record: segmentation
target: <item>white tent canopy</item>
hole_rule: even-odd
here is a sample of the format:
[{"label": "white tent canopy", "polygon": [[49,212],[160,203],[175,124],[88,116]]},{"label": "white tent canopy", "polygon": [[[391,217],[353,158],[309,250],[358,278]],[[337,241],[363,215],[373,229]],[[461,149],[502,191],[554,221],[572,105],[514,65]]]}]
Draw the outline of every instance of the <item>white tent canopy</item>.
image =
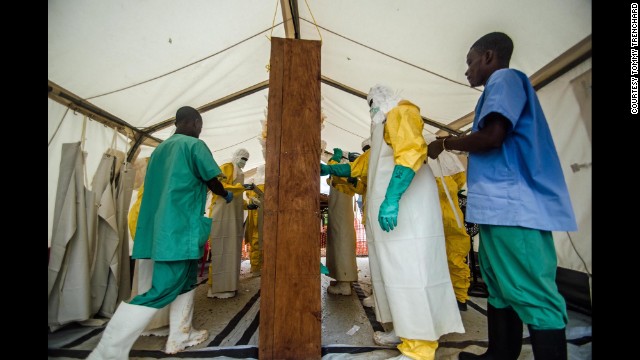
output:
[{"label": "white tent canopy", "polygon": [[[591,1],[579,0],[502,1],[498,0],[471,1],[377,0],[328,1],[200,0],[181,2],[167,0],[99,1],[48,1],[49,159],[48,207],[50,243],[61,143],[81,141],[83,113],[100,122],[115,126],[132,137],[146,131],[157,140],[167,139],[175,129],[169,123],[178,108],[186,104],[203,110],[204,127],[200,138],[207,143],[219,164],[229,161],[233,150],[245,146],[251,154],[245,171],[265,163],[258,139],[267,106],[270,50],[270,37],[295,37],[308,40],[321,40],[322,108],[326,118],[321,138],[327,142],[327,150],[338,147],[348,151],[360,151],[360,142],[369,136],[369,112],[362,95],[376,83],[386,84],[420,107],[430,133],[449,126],[451,132],[468,130],[480,89],[470,88],[464,75],[466,51],[477,38],[492,31],[503,31],[514,39],[515,48],[510,66],[538,79],[539,93],[559,151],[581,230],[574,234],[556,234],[560,266],[591,274],[591,165],[590,110],[587,121],[573,85],[576,78],[591,70]],[[86,126],[87,173],[90,181],[103,151],[112,144],[113,130],[89,119]],[[120,133],[116,147],[125,151],[129,141]],[[140,156],[148,156],[154,147],[143,146]],[[590,109],[590,81],[588,103]]]}]

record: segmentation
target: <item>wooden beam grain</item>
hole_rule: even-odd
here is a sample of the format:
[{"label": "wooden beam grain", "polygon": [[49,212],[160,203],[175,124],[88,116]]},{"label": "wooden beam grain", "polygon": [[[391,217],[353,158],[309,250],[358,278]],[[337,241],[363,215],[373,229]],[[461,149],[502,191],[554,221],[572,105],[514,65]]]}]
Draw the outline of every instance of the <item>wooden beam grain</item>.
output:
[{"label": "wooden beam grain", "polygon": [[320,139],[320,41],[272,38],[271,64],[267,129],[267,145],[263,240],[263,251],[264,255],[261,285],[259,359],[321,359],[320,251],[319,176]]}]

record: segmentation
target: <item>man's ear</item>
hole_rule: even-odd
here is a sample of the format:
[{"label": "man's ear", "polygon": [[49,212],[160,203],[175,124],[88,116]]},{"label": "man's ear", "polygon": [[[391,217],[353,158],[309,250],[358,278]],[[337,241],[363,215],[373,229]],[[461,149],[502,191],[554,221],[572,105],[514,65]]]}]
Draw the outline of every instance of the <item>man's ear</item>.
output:
[{"label": "man's ear", "polygon": [[485,64],[491,64],[495,59],[495,52],[492,50],[486,50],[483,54],[483,59]]}]

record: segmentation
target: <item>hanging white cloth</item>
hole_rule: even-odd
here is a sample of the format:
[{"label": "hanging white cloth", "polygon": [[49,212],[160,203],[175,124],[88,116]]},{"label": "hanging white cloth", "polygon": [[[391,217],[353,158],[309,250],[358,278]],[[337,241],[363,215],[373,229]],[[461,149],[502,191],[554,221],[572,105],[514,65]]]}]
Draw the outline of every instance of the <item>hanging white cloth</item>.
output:
[{"label": "hanging white cloth", "polygon": [[[118,304],[124,297],[120,296],[121,270],[126,267],[127,271],[126,288],[122,290],[130,296],[129,264],[128,255],[124,265],[122,261],[123,238],[122,233],[126,224],[121,223],[125,217],[118,215],[118,201],[117,196],[119,191],[124,191],[126,186],[119,190],[117,183],[122,181],[120,170],[126,168],[122,166],[126,155],[122,151],[116,150],[117,130],[113,128],[113,135],[111,147],[105,151],[92,182],[92,190],[99,195],[98,210],[98,218],[96,244],[92,266],[92,309],[102,316],[109,317],[113,315]],[[127,176],[126,181],[130,182],[132,180]],[[126,200],[123,196],[122,201]]]},{"label": "hanging white cloth", "polygon": [[[234,196],[232,202],[227,204],[223,198],[218,196],[212,210],[212,223],[210,236],[211,240],[211,276],[210,293],[215,293],[237,291],[241,264],[241,254],[242,240],[244,236],[243,225],[244,210],[243,209],[243,196]],[[233,183],[244,183],[244,174],[241,169],[234,164],[234,168]]]},{"label": "hanging white cloth", "polygon": [[368,240],[370,267],[376,303],[375,310],[379,322],[393,322],[395,331],[398,336],[410,339],[437,340],[441,335],[453,332],[465,333],[448,271],[442,220],[436,183],[433,174],[428,166],[422,166],[416,173],[410,185],[400,200],[397,228],[389,232],[383,231],[378,222],[378,213],[385,196],[394,167],[393,149],[383,141],[384,123],[373,124],[371,151],[368,177],[367,200],[367,218],[366,225],[373,236]]},{"label": "hanging white cloth", "polygon": [[128,224],[128,213],[130,206],[135,181],[136,171],[126,159],[127,149],[123,152],[118,151],[116,154],[117,161],[123,165],[119,169],[119,176],[117,176],[116,195],[116,217],[118,228],[119,245],[116,251],[119,256],[119,272],[117,288],[118,292],[115,303],[116,307],[121,301],[130,299],[131,293],[131,273]]},{"label": "hanging white cloth", "polygon": [[358,277],[356,257],[356,237],[354,225],[353,196],[343,193],[331,185],[328,202],[328,215],[329,221],[328,226],[326,256],[326,264],[329,271],[329,276],[338,281],[358,281]]},{"label": "hanging white cloth", "polygon": [[115,186],[113,182],[113,175],[116,169],[117,159],[108,149],[103,155],[92,181],[92,190],[98,195],[95,200],[99,201],[95,205],[98,209],[97,234],[92,265],[91,279],[92,309],[93,314],[97,313],[110,318],[115,310],[117,295],[117,282],[119,263],[120,258],[116,253],[119,243],[118,227],[116,213]]},{"label": "hanging white cloth", "polygon": [[54,219],[49,263],[48,268],[48,324],[51,331],[55,331],[62,326],[71,322],[87,320],[91,317],[90,284],[90,268],[86,200],[93,195],[85,186],[84,173],[84,155],[81,149],[80,142],[62,144],[62,152],[57,192],[54,210]]}]

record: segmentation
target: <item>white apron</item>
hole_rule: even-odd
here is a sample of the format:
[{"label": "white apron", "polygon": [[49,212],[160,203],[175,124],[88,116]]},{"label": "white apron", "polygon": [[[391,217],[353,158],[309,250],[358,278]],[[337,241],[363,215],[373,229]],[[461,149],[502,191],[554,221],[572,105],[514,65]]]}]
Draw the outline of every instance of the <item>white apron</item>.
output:
[{"label": "white apron", "polygon": [[374,125],[371,146],[367,194],[367,211],[368,243],[370,267],[376,303],[376,316],[380,322],[393,322],[396,335],[407,339],[436,340],[442,335],[453,332],[465,333],[448,270],[441,212],[436,182],[429,166],[422,166],[416,173],[410,185],[401,198],[399,205],[398,225],[390,232],[383,231],[378,221],[378,214],[395,165],[392,148],[383,141],[384,123]]},{"label": "white apron", "polygon": [[[211,245],[211,262],[210,266],[212,271],[211,282],[211,293],[236,291],[238,286],[239,277],[241,265],[241,247],[244,234],[243,229],[244,212],[243,207],[243,197],[234,195],[232,202],[227,204],[223,197],[218,196],[212,210]],[[244,183],[244,173],[238,167],[234,165],[234,176],[233,183]]]},{"label": "white apron", "polygon": [[328,227],[326,257],[326,263],[329,270],[329,276],[338,281],[358,281],[357,265],[356,260],[356,237],[354,225],[354,205],[353,196],[344,193],[331,186],[328,202],[328,216],[329,220]]},{"label": "white apron", "polygon": [[91,268],[91,282],[92,314],[98,314],[105,317],[111,317],[115,311],[118,288],[117,280],[119,275],[120,257],[117,251],[120,240],[118,230],[116,211],[115,186],[112,179],[112,174],[114,174],[117,160],[108,149],[104,154],[93,178],[92,189],[97,195],[95,204],[98,216],[97,233]]},{"label": "white apron", "polygon": [[[120,173],[116,193],[116,209],[119,239],[119,246],[117,252],[120,256],[119,281],[117,288],[118,292],[115,304],[119,304],[120,302],[131,298],[131,275],[130,254],[128,224],[128,213],[130,206],[135,178],[136,170],[127,161],[120,169]],[[122,154],[126,157],[126,152]]]},{"label": "white apron", "polygon": [[90,290],[90,267],[87,218],[87,199],[93,196],[92,192],[86,189],[84,182],[84,176],[83,153],[80,146],[80,142],[62,144],[62,152],[54,212],[54,220],[48,269],[48,324],[51,331],[56,331],[62,326],[74,321],[83,321],[88,319],[92,316]]}]

